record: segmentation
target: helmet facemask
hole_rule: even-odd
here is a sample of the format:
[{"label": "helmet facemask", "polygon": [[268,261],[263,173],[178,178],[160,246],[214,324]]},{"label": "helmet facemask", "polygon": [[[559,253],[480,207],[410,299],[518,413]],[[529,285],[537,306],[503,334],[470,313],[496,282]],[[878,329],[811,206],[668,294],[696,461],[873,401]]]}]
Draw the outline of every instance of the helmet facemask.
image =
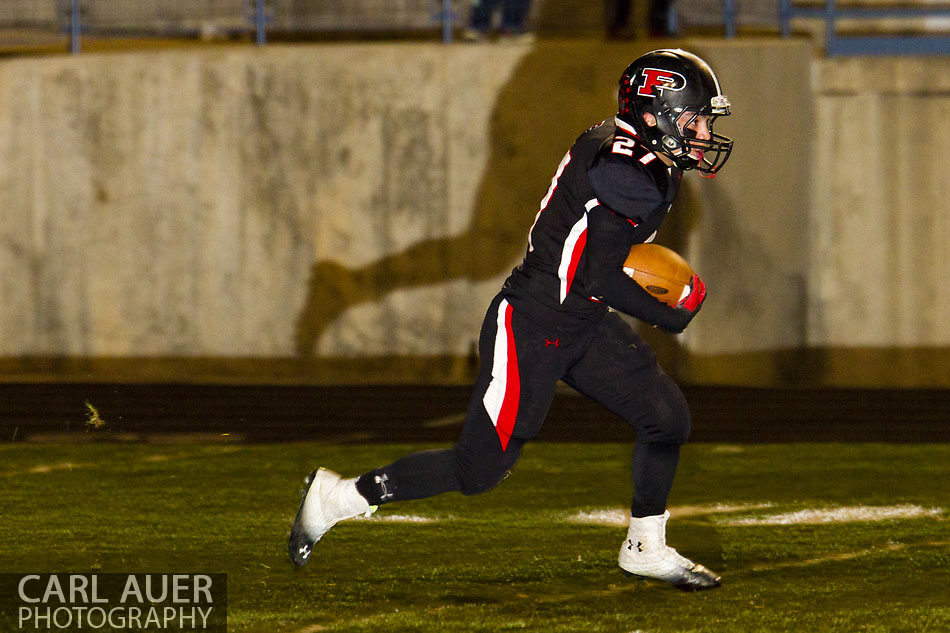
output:
[{"label": "helmet facemask", "polygon": [[[732,150],[733,142],[730,138],[714,132],[714,123],[718,117],[730,115],[728,98],[723,95],[712,97],[710,105],[678,107],[671,107],[661,99],[656,99],[657,108],[653,114],[656,120],[656,129],[659,133],[659,150],[666,154],[681,170],[694,169],[704,174],[713,175],[720,170],[727,160]],[[696,128],[700,117],[708,117],[704,122],[710,138],[698,138]]]}]

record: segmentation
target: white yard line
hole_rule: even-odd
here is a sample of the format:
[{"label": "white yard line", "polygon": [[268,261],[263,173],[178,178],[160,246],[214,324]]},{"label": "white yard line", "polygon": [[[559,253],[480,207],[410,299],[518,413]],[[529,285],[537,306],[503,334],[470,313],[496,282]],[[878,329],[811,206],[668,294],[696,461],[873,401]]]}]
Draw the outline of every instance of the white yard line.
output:
[{"label": "white yard line", "polygon": [[368,517],[362,516],[356,517],[358,520],[370,522],[402,523],[417,524],[437,523],[441,522],[454,520],[454,517],[437,517],[416,515],[398,514],[375,514]]},{"label": "white yard line", "polygon": [[[86,468],[100,468],[115,467],[118,462],[114,460],[94,462],[64,462],[40,464],[25,467],[21,469],[4,471],[0,472],[0,477],[15,477],[36,474],[46,474],[58,471],[69,471]],[[179,451],[175,453],[156,453],[142,457],[134,458],[143,463],[160,463],[222,455],[238,452],[244,449],[237,446],[222,446],[210,451],[206,449],[191,451]]]},{"label": "white yard line", "polygon": [[[736,519],[716,518],[718,524],[731,527],[742,526],[814,524],[864,522],[902,519],[939,518],[945,514],[945,509],[938,507],[925,508],[921,506],[907,504],[891,506],[851,506],[831,508],[813,508],[790,512]],[[669,508],[672,519],[721,514],[749,512],[774,507],[771,503],[751,504],[721,504],[678,506]],[[625,526],[629,524],[629,511],[625,509],[598,509],[590,511],[580,511],[563,518],[566,522],[592,525]]]},{"label": "white yard line", "polygon": [[59,462],[61,463],[43,464],[39,464],[20,470],[13,470],[0,472],[0,477],[15,477],[33,474],[44,474],[64,470],[71,471],[75,469],[95,467],[100,464],[87,462]]},{"label": "white yard line", "polygon": [[[728,526],[779,525],[852,522],[929,517],[940,517],[945,511],[940,508],[925,508],[918,506],[905,505],[872,507],[864,506],[854,506],[826,509],[808,509],[795,512],[731,520],[719,519],[717,523]],[[670,508],[671,519],[680,519],[689,517],[754,511],[773,507],[770,503],[751,504],[722,504],[675,506]],[[577,512],[563,518],[563,522],[621,527],[629,524],[629,510],[616,508]],[[454,517],[441,517],[406,514],[382,514],[358,518],[366,521],[421,524],[455,520]]]},{"label": "white yard line", "polygon": [[895,552],[910,548],[933,547],[945,547],[950,546],[950,541],[927,541],[927,542],[907,544],[903,543],[888,543],[865,549],[841,553],[834,553],[819,557],[801,560],[785,561],[753,565],[749,570],[754,571],[772,571],[782,569],[807,567],[832,562],[844,562],[853,560],[866,555],[885,552]]},{"label": "white yard line", "polygon": [[[771,503],[760,503],[756,504],[719,504],[680,506],[669,508],[672,519],[696,516],[757,510],[771,507]],[[601,525],[623,527],[629,524],[630,513],[628,509],[600,509],[591,511],[580,511],[565,518],[566,522],[593,525]]]},{"label": "white yard line", "polygon": [[324,625],[316,624],[311,624],[313,625],[308,625],[295,632],[298,633],[317,633],[325,630],[328,628]]},{"label": "white yard line", "polygon": [[31,467],[26,470],[26,473],[31,474],[43,474],[59,470],[66,470],[71,471],[75,469],[96,466],[92,463],[84,463],[62,462],[63,463],[49,464],[42,464]]},{"label": "white yard line", "polygon": [[944,514],[944,509],[935,507],[927,508],[915,505],[897,505],[895,506],[850,506],[833,508],[807,509],[791,512],[758,517],[751,517],[722,522],[725,526],[791,525],[863,522],[903,519],[938,517]]},{"label": "white yard line", "polygon": [[764,503],[730,504],[718,504],[683,506],[676,506],[669,508],[672,519],[702,515],[731,513],[755,510],[759,510],[772,507],[773,503],[765,502]]}]

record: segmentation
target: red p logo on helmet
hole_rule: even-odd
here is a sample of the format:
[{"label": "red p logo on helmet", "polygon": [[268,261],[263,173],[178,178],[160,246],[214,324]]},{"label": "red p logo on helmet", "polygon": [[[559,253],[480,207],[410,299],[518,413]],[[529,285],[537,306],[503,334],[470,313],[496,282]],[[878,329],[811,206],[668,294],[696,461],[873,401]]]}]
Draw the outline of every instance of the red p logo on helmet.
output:
[{"label": "red p logo on helmet", "polygon": [[654,92],[654,88],[658,89],[658,94],[662,96],[664,90],[679,91],[683,89],[686,85],[686,80],[684,76],[679,73],[668,70],[656,68],[645,68],[640,73],[642,83],[638,84],[637,94],[640,96],[649,97],[657,96]]}]

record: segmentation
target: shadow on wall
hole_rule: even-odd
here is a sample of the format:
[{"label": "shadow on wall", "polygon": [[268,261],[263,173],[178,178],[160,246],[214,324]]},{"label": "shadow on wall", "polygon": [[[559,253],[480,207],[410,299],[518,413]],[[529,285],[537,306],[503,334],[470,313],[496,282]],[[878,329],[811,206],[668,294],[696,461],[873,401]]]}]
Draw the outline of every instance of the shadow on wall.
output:
[{"label": "shadow on wall", "polygon": [[616,112],[616,81],[629,62],[652,47],[646,42],[636,46],[586,41],[547,43],[541,41],[526,55],[498,96],[491,122],[489,159],[469,226],[462,234],[452,237],[428,240],[359,268],[349,268],[333,261],[316,261],[311,270],[305,304],[296,321],[296,351],[301,357],[313,356],[317,341],[329,325],[347,309],[365,302],[376,302],[392,291],[460,279],[483,281],[504,273],[519,260],[525,248],[527,233],[560,159],[574,141],[585,129]]}]

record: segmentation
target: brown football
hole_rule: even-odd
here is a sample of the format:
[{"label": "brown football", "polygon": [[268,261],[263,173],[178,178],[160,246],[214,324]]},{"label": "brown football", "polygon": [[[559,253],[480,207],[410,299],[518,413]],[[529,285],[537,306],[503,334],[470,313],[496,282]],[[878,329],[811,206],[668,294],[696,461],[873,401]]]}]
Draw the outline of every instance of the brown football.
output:
[{"label": "brown football", "polygon": [[674,306],[689,293],[689,285],[694,272],[690,265],[676,252],[659,244],[645,243],[632,245],[623,267],[624,272],[661,302]]}]

